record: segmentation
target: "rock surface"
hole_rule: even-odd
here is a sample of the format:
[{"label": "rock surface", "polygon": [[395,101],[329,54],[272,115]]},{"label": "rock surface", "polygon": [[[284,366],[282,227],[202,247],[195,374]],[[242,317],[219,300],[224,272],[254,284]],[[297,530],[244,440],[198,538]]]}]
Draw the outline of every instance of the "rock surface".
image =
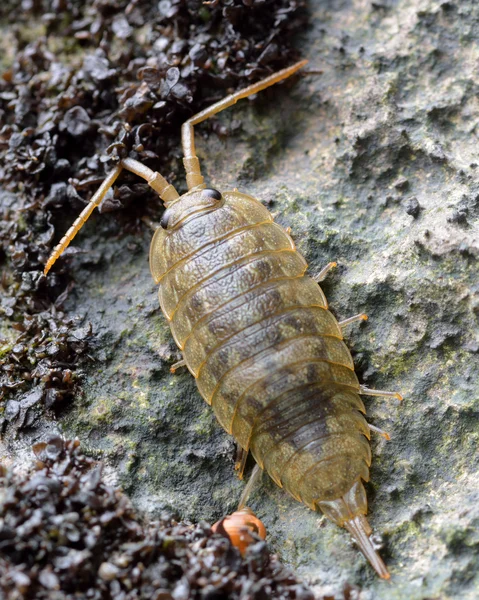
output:
[{"label": "rock surface", "polygon": [[[332,310],[340,319],[365,311],[370,321],[346,333],[360,379],[370,387],[402,392],[404,403],[376,398],[366,399],[370,423],[390,432],[391,442],[373,436],[373,465],[368,490],[371,526],[382,539],[383,554],[393,577],[390,582],[379,581],[343,531],[287,496],[266,477],[251,498],[250,505],[267,526],[269,547],[306,579],[319,595],[340,593],[345,583],[358,587],[361,600],[476,599],[479,593],[479,460],[477,455],[479,396],[479,291],[477,268],[479,249],[479,177],[478,124],[479,8],[475,1],[395,0],[384,2],[317,0],[309,5],[313,15],[298,44],[312,74],[265,93],[253,103],[244,102],[217,119],[228,128],[235,119],[242,127],[226,139],[199,135],[198,152],[210,184],[222,190],[237,187],[265,202],[281,224],[289,227],[313,274],[332,259],[339,267],[323,285]],[[68,436],[77,436],[107,463],[112,480],[119,481],[138,508],[154,516],[168,510],[188,519],[213,521],[234,509],[244,484],[233,474],[234,444],[216,422],[210,409],[203,403],[188,372],[169,373],[169,368],[179,357],[159,308],[147,261],[150,232],[116,239],[114,217],[94,216],[76,245],[96,258],[89,267],[76,268],[78,258],[71,259],[76,285],[65,304],[67,315],[86,314],[95,335],[94,359],[85,371],[81,394],[49,429],[56,428]],[[30,441],[27,435],[9,443],[4,452],[18,451],[19,460]]]}]

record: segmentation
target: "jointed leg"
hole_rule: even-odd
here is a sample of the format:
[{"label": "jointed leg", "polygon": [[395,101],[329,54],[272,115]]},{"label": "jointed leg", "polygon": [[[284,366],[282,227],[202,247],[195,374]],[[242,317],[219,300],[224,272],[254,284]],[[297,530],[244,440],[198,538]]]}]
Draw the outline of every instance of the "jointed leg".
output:
[{"label": "jointed leg", "polygon": [[204,179],[201,174],[199,161],[196,155],[194,139],[194,126],[227,108],[233,105],[239,100],[252,95],[290,76],[306,64],[307,60],[303,60],[289,67],[271,75],[263,80],[226,97],[220,101],[214,104],[187,120],[182,127],[182,143],[184,156],[183,161],[185,166],[188,189],[201,188],[204,184]]},{"label": "jointed leg", "polygon": [[375,432],[376,433],[377,433],[387,440],[389,441],[391,438],[389,434],[385,431],[379,428],[368,423],[368,426],[370,430]]},{"label": "jointed leg", "polygon": [[333,261],[333,262],[328,263],[317,275],[313,276],[314,281],[318,283],[322,282],[331,269],[336,267],[337,263]]},{"label": "jointed leg", "polygon": [[87,205],[80,214],[54,249],[47,262],[44,269],[44,275],[46,275],[86,222],[91,215],[94,209],[98,206],[121,173],[124,168],[138,175],[147,181],[150,186],[157,192],[166,205],[179,197],[174,187],[167,182],[159,173],[155,172],[136,160],[127,158],[121,161],[107,176],[97,191],[92,197]]},{"label": "jointed leg", "polygon": [[[399,393],[386,391],[372,390],[361,384],[359,393],[366,395],[395,398],[402,402],[402,397]],[[331,269],[337,266],[337,262],[330,262],[315,276],[313,278],[317,283],[322,282]],[[343,327],[351,323],[363,320],[368,320],[368,316],[363,313],[359,314],[339,322],[339,326]],[[387,435],[389,435],[371,426],[371,428],[379,433]]]},{"label": "jointed leg", "polygon": [[248,451],[245,451],[238,443],[237,448],[237,454],[235,462],[235,470],[238,471],[238,477],[240,480],[243,479],[245,469],[248,456]]},{"label": "jointed leg", "polygon": [[363,395],[377,396],[380,397],[394,398],[402,402],[403,398],[399,393],[395,392],[375,390],[370,389],[363,385],[360,385],[360,389],[359,393]]},{"label": "jointed leg", "polygon": [[[315,280],[318,284],[324,280],[331,269],[336,267],[337,263],[333,261],[327,264],[317,275],[313,276],[314,282]],[[358,321],[364,320],[368,320],[368,315],[362,313],[351,317],[339,322],[340,327],[343,327],[351,323]]]},{"label": "jointed leg", "polygon": [[241,510],[245,507],[249,497],[253,489],[257,482],[261,479],[263,471],[258,464],[256,464],[240,498],[237,510]]},{"label": "jointed leg", "polygon": [[182,360],[179,361],[175,363],[170,367],[170,371],[171,373],[175,373],[177,370],[178,369],[184,366],[186,366],[186,361],[182,359]]},{"label": "jointed leg", "polygon": [[339,322],[339,327],[344,327],[354,322],[360,321],[364,321],[368,320],[368,316],[366,314],[362,313],[346,319]]}]

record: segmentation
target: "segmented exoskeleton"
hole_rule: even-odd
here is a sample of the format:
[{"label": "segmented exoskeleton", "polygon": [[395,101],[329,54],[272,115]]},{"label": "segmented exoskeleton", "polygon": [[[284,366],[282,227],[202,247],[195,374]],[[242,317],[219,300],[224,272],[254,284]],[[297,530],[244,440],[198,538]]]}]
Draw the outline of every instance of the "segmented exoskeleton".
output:
[{"label": "segmented exoskeleton", "polygon": [[365,410],[359,393],[400,397],[388,392],[373,392],[360,387],[350,353],[343,341],[341,325],[365,317],[359,315],[340,324],[329,311],[326,299],[317,282],[306,274],[307,264],[287,232],[273,221],[272,215],[259,201],[236,190],[221,192],[206,188],[195,152],[193,126],[237,101],[291,75],[306,62],[305,60],[219,102],[186,122],[181,131],[189,191],[182,196],[158,174],[132,159],[124,159],[111,174],[58,246],[45,268],[45,273],[68,244],[124,168],[140,175],[157,191],[167,207],[152,241],[150,253],[151,272],[159,287],[160,304],[186,365],[195,378],[201,395],[212,407],[223,428],[234,437],[245,452],[250,451],[260,468],[265,470],[277,484],[314,510],[320,510],[336,523],[347,528],[381,577],[388,578],[389,574],[369,539],[371,530],[366,519],[367,501],[362,481],[368,481],[371,456],[369,441],[371,427],[363,417]]}]

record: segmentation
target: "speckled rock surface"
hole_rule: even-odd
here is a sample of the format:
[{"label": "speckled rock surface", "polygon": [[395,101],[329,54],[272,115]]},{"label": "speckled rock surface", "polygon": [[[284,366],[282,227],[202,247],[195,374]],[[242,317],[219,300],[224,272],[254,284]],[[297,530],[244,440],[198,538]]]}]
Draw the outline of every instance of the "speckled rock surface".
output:
[{"label": "speckled rock surface", "polygon": [[[212,134],[197,141],[204,170],[212,185],[220,189],[239,188],[265,202],[281,224],[292,227],[292,236],[315,272],[332,259],[340,265],[323,285],[333,312],[341,319],[365,311],[370,321],[347,332],[360,379],[371,387],[402,392],[405,402],[366,398],[369,422],[390,432],[391,440],[373,437],[373,461],[369,491],[371,524],[384,543],[382,553],[393,575],[390,582],[379,581],[344,532],[287,496],[266,477],[251,498],[251,506],[267,525],[270,548],[309,582],[318,595],[339,593],[346,582],[358,587],[361,600],[476,599],[479,595],[479,461],[477,452],[479,401],[479,282],[479,175],[478,124],[479,8],[475,1],[393,0],[386,2],[317,0],[310,3],[311,21],[298,43],[311,72],[294,85],[271,90],[253,103],[244,102],[217,119],[227,125],[240,120],[241,130],[224,140]],[[87,226],[77,245],[94,256],[96,264],[75,272],[76,285],[64,306],[68,315],[87,314],[96,339],[92,360],[85,371],[82,392],[56,422],[44,426],[78,438],[106,462],[112,480],[120,482],[137,507],[153,516],[169,510],[189,520],[215,520],[233,509],[244,485],[233,474],[234,445],[202,401],[188,372],[168,373],[178,356],[159,308],[147,261],[150,232],[116,240],[114,218],[97,216]],[[2,453],[15,451],[20,459],[31,439],[44,434],[39,429],[7,443]]]}]

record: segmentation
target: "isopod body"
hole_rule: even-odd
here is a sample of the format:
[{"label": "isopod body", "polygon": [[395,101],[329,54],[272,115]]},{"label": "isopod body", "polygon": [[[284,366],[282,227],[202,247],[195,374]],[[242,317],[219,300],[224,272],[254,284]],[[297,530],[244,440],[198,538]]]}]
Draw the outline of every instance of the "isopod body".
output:
[{"label": "isopod body", "polygon": [[110,174],[54,250],[45,267],[45,275],[125,168],[144,178],[159,194],[167,207],[152,240],[150,251],[150,267],[155,282],[159,284],[160,305],[176,342],[203,398],[210,404],[223,428],[235,438],[245,454],[250,451],[260,468],[265,470],[276,483],[313,510],[321,511],[337,524],[348,529],[379,575],[389,579],[389,573],[370,540],[371,529],[366,519],[367,501],[362,481],[368,481],[371,456],[369,441],[371,427],[364,418],[365,409],[358,393],[399,397],[396,393],[367,390],[358,383],[350,353],[343,341],[341,326],[365,316],[359,315],[338,323],[330,311],[325,297],[317,282],[306,274],[307,264],[287,232],[273,220],[271,213],[257,200],[236,190],[222,192],[205,186],[195,151],[193,127],[236,102],[287,77],[304,65],[302,61],[222,100],[189,119],[181,130],[188,191],[181,196],[160,174],[131,158],[123,159]]},{"label": "isopod body", "polygon": [[366,411],[359,395],[360,388],[350,353],[344,342],[340,326],[330,311],[321,287],[306,274],[307,264],[284,229],[273,221],[271,213],[257,200],[239,191],[191,190],[169,205],[153,238],[150,251],[150,267],[155,282],[159,284],[160,305],[189,370],[194,376],[201,395],[212,407],[219,422],[274,480],[294,497],[314,510],[321,510],[341,526],[364,528],[367,500],[361,480],[368,481],[371,452],[369,442],[370,430],[362,414]]}]

